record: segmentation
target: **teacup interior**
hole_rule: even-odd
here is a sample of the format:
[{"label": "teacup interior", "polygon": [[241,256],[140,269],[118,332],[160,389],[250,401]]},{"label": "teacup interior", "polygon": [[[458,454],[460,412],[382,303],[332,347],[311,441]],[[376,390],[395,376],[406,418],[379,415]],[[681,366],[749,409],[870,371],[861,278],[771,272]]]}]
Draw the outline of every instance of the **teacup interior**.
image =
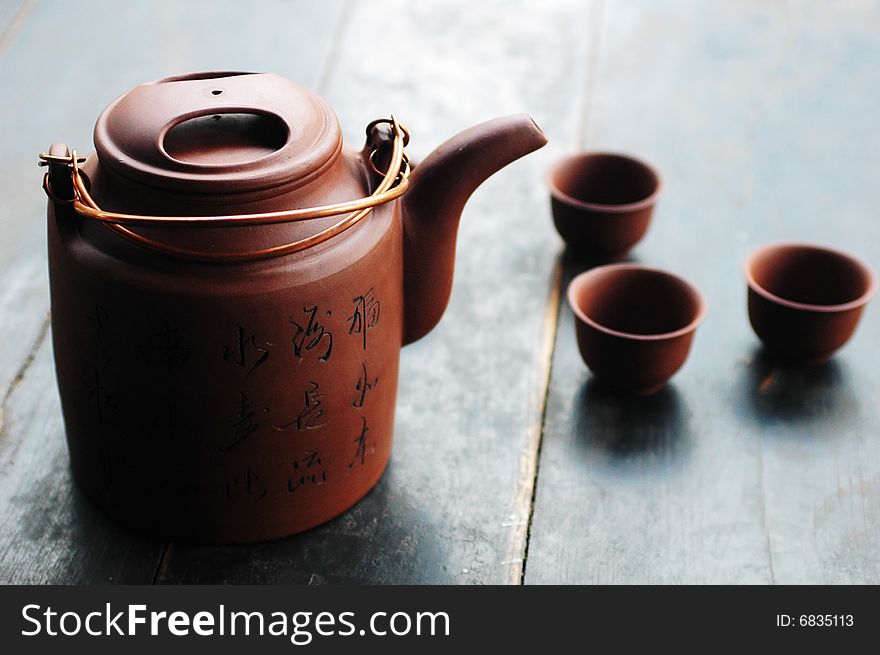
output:
[{"label": "teacup interior", "polygon": [[598,153],[575,156],[569,159],[556,170],[552,177],[552,184],[564,194],[581,202],[608,205],[620,205],[634,203],[644,200],[656,192],[659,186],[659,178],[651,168],[641,162],[624,156],[607,153]]},{"label": "teacup interior", "polygon": [[649,269],[609,267],[605,270],[594,270],[574,292],[573,299],[579,309],[595,323],[615,331],[637,335],[658,335],[674,332],[690,325],[699,315],[703,305],[701,297],[690,285],[675,276],[660,271]]},{"label": "teacup interior", "polygon": [[867,293],[871,285],[871,275],[859,262],[841,253],[810,246],[784,245],[765,249],[753,257],[750,266],[750,273],[755,283],[766,291],[782,299],[802,304],[825,306],[841,305],[857,300]]}]

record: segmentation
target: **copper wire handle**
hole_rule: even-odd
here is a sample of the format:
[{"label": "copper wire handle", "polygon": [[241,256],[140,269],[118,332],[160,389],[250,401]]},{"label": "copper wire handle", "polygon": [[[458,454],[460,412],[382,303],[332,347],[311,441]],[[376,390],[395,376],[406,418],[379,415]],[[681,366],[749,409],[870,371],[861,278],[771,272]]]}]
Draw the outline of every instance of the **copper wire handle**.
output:
[{"label": "copper wire handle", "polygon": [[[389,119],[377,119],[367,126],[368,137],[378,124],[386,123],[391,125],[393,134],[391,159],[387,170],[383,173],[377,169],[373,161],[376,149],[370,153],[369,162],[372,169],[384,177],[370,196],[349,201],[316,207],[259,213],[218,216],[150,216],[110,212],[100,209],[90,194],[79,171],[79,164],[83,161],[72,148],[69,158],[44,153],[40,154],[41,165],[62,164],[69,167],[73,192],[73,199],[58,199],[52,191],[49,173],[44,176],[43,188],[52,200],[61,204],[71,204],[78,214],[100,221],[102,225],[126,239],[174,257],[204,261],[234,261],[266,259],[302,251],[324,242],[348,229],[360,221],[375,207],[400,197],[407,190],[410,165],[404,149],[409,139],[409,133],[392,115]],[[259,250],[238,253],[194,250],[179,248],[150,239],[128,229],[125,225],[166,226],[240,227],[304,221],[344,214],[349,214],[333,225],[309,237],[289,243]]]}]

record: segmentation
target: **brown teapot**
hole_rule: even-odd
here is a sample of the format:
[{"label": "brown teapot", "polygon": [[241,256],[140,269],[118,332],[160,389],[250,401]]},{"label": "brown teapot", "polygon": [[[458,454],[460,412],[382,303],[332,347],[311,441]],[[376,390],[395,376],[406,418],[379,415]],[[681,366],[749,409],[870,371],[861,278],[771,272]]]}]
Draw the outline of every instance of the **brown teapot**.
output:
[{"label": "brown teapot", "polygon": [[547,140],[528,115],[507,116],[471,128],[450,139],[412,170],[404,153],[409,133],[393,118],[370,123],[363,151],[344,150],[339,124],[328,103],[304,88],[273,74],[225,72],[188,74],[140,85],[113,102],[99,117],[94,132],[96,153],[82,159],[57,143],[42,158],[49,168],[43,185],[49,195],[48,238],[54,354],[73,474],[83,491],[107,512],[139,530],[203,542],[253,542],[299,532],[331,519],[359,501],[379,479],[390,457],[400,347],[425,335],[440,319],[450,295],[457,225],[464,203],[482,181],[504,165],[542,146]]}]

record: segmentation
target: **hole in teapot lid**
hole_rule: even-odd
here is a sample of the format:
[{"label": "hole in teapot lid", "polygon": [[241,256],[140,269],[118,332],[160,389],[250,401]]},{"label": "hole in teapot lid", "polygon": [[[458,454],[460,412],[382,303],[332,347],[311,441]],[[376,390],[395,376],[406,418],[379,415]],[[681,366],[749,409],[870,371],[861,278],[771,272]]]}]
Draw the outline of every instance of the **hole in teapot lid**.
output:
[{"label": "hole in teapot lid", "polygon": [[282,148],[288,139],[288,130],[282,119],[270,115],[250,113],[226,113],[201,116],[184,121],[172,127],[166,134],[163,141],[164,150],[171,158],[184,163],[203,165],[228,165],[249,162],[263,157]]},{"label": "hole in teapot lid", "polygon": [[208,80],[251,75],[256,74],[252,72],[234,71],[204,71],[171,76],[161,79],[156,83],[168,83],[186,81]]}]

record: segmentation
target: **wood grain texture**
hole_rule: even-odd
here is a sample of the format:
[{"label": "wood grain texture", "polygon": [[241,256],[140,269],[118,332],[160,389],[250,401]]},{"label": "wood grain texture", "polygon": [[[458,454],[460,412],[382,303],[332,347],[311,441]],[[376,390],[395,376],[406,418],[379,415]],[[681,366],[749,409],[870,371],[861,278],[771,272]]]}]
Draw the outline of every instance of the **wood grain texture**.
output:
[{"label": "wood grain texture", "polygon": [[5,49],[8,43],[12,41],[18,29],[27,19],[33,9],[37,5],[37,0],[0,0],[0,56]]},{"label": "wood grain texture", "polygon": [[[880,323],[876,306],[869,307],[856,338],[828,365],[808,370],[779,369],[760,350],[747,322],[742,262],[753,246],[777,240],[815,241],[849,249],[880,265],[880,234],[873,191],[880,167],[876,121],[880,43],[873,36],[880,25],[880,6],[867,3],[762,3],[637,2],[608,4],[585,145],[632,151],[659,165],[667,185],[648,237],[632,254],[636,260],[673,269],[696,282],[709,298],[709,316],[698,332],[690,360],[666,390],[648,399],[625,399],[605,392],[591,380],[577,353],[571,311],[563,307],[554,358],[525,583],[878,583],[880,577],[880,452],[878,448]],[[565,260],[566,280],[587,266]]]},{"label": "wood grain texture", "polygon": [[[0,385],[3,401],[0,413],[0,582],[87,583],[152,582],[164,548],[163,543],[120,532],[76,493],[71,483],[51,360],[51,349],[46,335],[48,300],[45,253],[45,196],[40,189],[36,155],[54,141],[64,141],[89,151],[93,124],[103,107],[134,84],[189,70],[268,69],[313,85],[323,73],[344,8],[343,2],[262,2],[258,12],[237,2],[123,2],[38,3],[8,33],[0,59],[0,121],[7,127],[0,148],[4,169],[0,189],[5,201],[0,216],[0,316]],[[281,57],[291,43],[298,43],[295,56]],[[68,53],[61,45],[73,38],[77,47]]]},{"label": "wood grain texture", "polygon": [[[465,210],[460,233],[455,286],[446,316],[431,334],[403,351],[394,450],[388,472],[369,496],[341,518],[306,534],[255,547],[216,549],[176,544],[159,577],[160,582],[411,583],[519,583],[524,550],[549,351],[545,346],[553,331],[547,305],[557,241],[549,222],[542,176],[545,168],[560,151],[548,147],[500,172],[479,189]],[[535,5],[528,2],[444,3],[363,2],[354,6],[323,92],[338,112],[348,143],[360,147],[366,122],[393,112],[414,134],[409,151],[418,160],[455,131],[501,114],[528,110],[555,143],[569,142],[574,135],[579,91],[569,77],[582,75],[586,34],[591,34],[591,5],[562,0]]]}]

